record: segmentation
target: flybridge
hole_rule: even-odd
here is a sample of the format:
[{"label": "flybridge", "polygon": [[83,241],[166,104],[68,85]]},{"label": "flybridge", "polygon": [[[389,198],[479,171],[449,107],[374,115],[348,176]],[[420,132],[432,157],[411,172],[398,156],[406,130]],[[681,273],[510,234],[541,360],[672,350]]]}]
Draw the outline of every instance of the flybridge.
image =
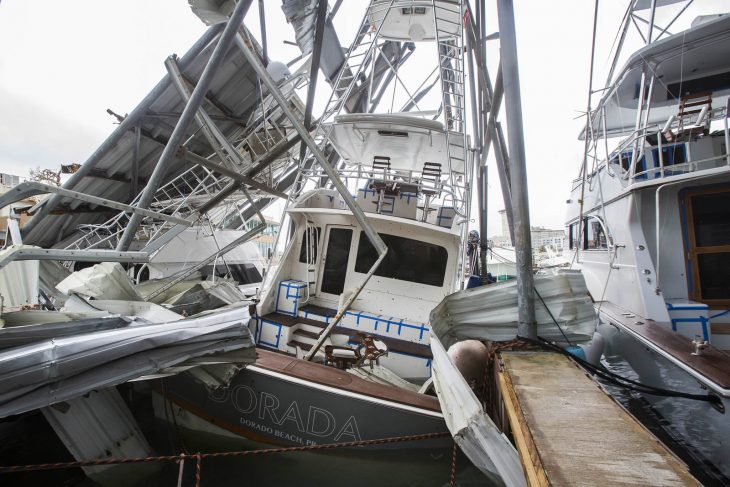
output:
[{"label": "flybridge", "polygon": [[[591,139],[598,141],[598,147],[610,148],[603,140],[622,136],[622,141],[609,153],[601,154],[602,163],[596,168],[620,176],[625,184],[646,183],[663,178],[688,175],[708,170],[717,171],[730,166],[730,132],[728,128],[730,113],[730,72],[724,58],[716,53],[730,51],[730,14],[713,17],[684,31],[657,41],[633,54],[594,112]],[[638,85],[644,101],[639,101]]]}]

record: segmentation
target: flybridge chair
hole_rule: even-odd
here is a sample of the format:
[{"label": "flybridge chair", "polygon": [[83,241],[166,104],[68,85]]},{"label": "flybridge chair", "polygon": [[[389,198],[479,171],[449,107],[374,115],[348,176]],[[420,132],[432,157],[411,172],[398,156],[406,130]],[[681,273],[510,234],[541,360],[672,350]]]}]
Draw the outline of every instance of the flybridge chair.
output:
[{"label": "flybridge chair", "polygon": [[384,207],[389,206],[393,211],[393,198],[390,198],[391,201],[386,201],[384,197],[398,197],[403,193],[416,193],[418,188],[414,184],[404,180],[402,176],[392,172],[391,167],[390,157],[382,156],[373,156],[372,172],[373,180],[369,183],[368,188],[374,191],[377,196],[377,207],[376,212],[381,213]]},{"label": "flybridge chair", "polygon": [[676,134],[672,134],[671,129],[666,135],[670,142],[675,142],[686,141],[695,136],[708,134],[711,116],[712,106],[712,95],[709,91],[681,96],[678,113],[679,125]]},{"label": "flybridge chair", "polygon": [[380,214],[385,204],[392,205],[392,203],[384,202],[384,196],[395,191],[396,185],[390,179],[391,166],[390,157],[384,156],[374,156],[372,167],[372,174],[374,178],[381,178],[379,179],[374,179],[369,185],[369,189],[375,190],[377,197],[376,206],[377,204],[376,212]]},{"label": "flybridge chair", "polygon": [[435,196],[439,195],[441,191],[441,178],[442,172],[440,163],[425,162],[422,170],[421,185],[420,191],[425,197],[422,217],[421,221],[425,222],[430,211],[434,211],[430,207],[431,199]]}]

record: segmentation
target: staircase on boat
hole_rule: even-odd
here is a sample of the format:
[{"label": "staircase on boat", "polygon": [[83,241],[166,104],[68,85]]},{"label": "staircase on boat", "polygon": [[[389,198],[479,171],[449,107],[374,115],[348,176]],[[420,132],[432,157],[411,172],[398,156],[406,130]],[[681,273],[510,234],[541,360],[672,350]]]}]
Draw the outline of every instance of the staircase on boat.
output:
[{"label": "staircase on boat", "polygon": [[[381,364],[401,377],[417,380],[424,380],[430,376],[432,354],[430,350],[428,328],[425,323],[418,323],[406,319],[351,309],[347,311],[341,322],[329,337],[332,344],[339,346],[358,347],[362,341],[357,333],[365,333],[384,343],[387,347],[388,355],[379,359]],[[250,326],[259,346],[299,356],[310,350],[325,328],[336,314],[336,310],[323,307],[313,304],[302,304],[307,284],[301,281],[285,280],[280,283],[277,299],[277,307],[274,312],[253,318]]]}]

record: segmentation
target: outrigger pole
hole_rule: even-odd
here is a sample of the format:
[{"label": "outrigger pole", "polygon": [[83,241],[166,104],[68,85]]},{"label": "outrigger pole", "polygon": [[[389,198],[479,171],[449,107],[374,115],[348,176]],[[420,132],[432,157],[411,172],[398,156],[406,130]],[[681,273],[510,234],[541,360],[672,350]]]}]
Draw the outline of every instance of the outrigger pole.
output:
[{"label": "outrigger pole", "polygon": [[534,287],[527,179],[526,175],[524,141],[518,65],[513,4],[512,0],[497,0],[500,40],[500,64],[502,69],[510,161],[511,200],[513,213],[514,239],[516,262],[518,301],[518,336],[535,339],[537,335],[534,302]]}]

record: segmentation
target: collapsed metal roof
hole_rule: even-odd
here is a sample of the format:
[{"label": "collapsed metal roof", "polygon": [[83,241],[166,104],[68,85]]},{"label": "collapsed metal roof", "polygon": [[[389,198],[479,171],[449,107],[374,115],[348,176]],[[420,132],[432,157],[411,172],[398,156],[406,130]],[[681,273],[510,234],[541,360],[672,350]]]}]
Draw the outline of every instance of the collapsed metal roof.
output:
[{"label": "collapsed metal roof", "polygon": [[[63,188],[128,204],[146,186],[147,178],[151,175],[185,105],[185,101],[177,90],[169,73],[151,91],[127,116],[119,117],[120,125],[101,145],[66,183]],[[202,107],[210,116],[225,137],[231,140],[242,140],[256,124],[256,109],[260,108],[265,95],[261,93],[256,75],[239,49],[234,46],[227,53],[211,84]],[[24,242],[46,248],[55,246],[75,233],[80,225],[103,223],[119,211],[59,195],[51,195],[24,229]],[[182,58],[174,58],[188,86],[195,86],[215,47],[222,25],[217,25],[210,28]],[[197,124],[192,123],[186,133],[188,151],[207,158],[218,149],[210,144]],[[169,166],[163,185],[197,164],[177,157]],[[238,172],[245,173],[246,167],[238,167]],[[256,49],[256,42],[248,36]],[[246,161],[252,163],[253,156]],[[292,147],[293,142],[283,149]]]}]

